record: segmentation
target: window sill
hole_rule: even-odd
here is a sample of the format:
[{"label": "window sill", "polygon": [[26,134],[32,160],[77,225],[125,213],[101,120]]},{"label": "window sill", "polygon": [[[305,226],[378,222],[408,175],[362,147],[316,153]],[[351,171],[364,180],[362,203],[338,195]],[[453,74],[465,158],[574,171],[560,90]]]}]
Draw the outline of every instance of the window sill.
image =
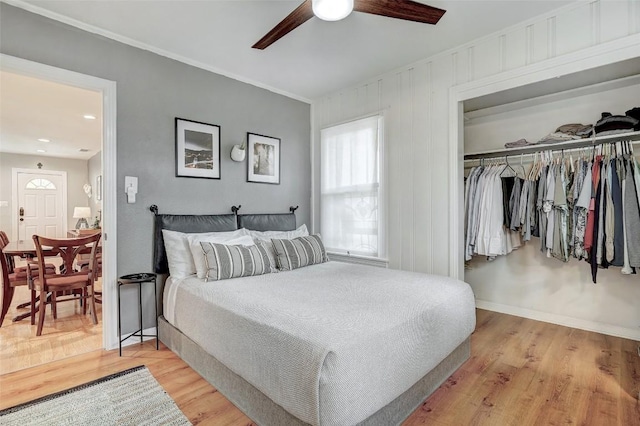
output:
[{"label": "window sill", "polygon": [[365,256],[357,255],[353,255],[342,253],[328,252],[330,260],[334,261],[357,264],[386,268],[388,268],[388,260],[380,258]]}]

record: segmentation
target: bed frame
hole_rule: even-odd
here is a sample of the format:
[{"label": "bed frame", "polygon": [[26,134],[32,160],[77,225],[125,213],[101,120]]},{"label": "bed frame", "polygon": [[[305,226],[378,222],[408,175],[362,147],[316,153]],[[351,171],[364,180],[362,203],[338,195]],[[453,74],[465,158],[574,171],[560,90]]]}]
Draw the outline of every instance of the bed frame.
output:
[{"label": "bed frame", "polygon": [[[218,360],[206,352],[197,344],[160,316],[159,321],[159,337],[161,341],[250,418],[259,425],[309,425],[289,413],[241,377],[233,372]],[[235,230],[243,227],[259,231],[272,230],[291,230],[296,229],[295,208],[291,208],[291,214],[263,214],[239,215],[236,208],[233,214],[225,215],[175,215],[159,214],[157,206],[151,206],[150,210],[155,213],[154,269],[156,273],[167,274],[168,270],[162,237],[162,228],[182,232],[210,232]],[[468,338],[431,371],[400,396],[360,423],[360,425],[375,426],[399,425],[470,357],[470,338]]]}]

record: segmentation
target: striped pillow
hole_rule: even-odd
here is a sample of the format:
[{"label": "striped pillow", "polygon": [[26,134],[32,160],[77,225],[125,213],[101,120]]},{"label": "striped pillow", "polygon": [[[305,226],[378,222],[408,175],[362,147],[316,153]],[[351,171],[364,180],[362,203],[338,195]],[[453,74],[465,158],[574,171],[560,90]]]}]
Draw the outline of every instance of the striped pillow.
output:
[{"label": "striped pillow", "polygon": [[272,266],[266,251],[262,245],[247,246],[241,245],[228,245],[206,242],[200,242],[203,250],[207,268],[205,281],[218,280],[240,277],[260,275],[271,272]]},{"label": "striped pillow", "polygon": [[301,237],[289,240],[283,239],[271,239],[276,252],[278,267],[282,270],[291,270],[310,265],[326,262],[329,260],[320,237],[318,234],[314,235]]},{"label": "striped pillow", "polygon": [[273,244],[270,240],[266,241],[264,240],[254,239],[255,245],[261,246],[265,251],[269,260],[271,269],[270,272],[275,273],[279,272],[277,265],[277,261],[276,257],[277,257]]}]

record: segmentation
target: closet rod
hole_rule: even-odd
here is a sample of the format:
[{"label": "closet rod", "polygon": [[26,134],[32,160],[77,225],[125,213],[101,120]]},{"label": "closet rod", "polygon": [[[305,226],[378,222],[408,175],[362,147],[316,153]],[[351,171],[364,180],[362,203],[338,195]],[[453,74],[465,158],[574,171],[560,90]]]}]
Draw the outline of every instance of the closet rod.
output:
[{"label": "closet rod", "polygon": [[[465,159],[464,162],[468,162],[484,160],[500,160],[504,161],[508,157],[524,157],[522,156],[532,157],[543,152],[547,152],[551,151],[558,152],[562,151],[564,154],[568,154],[578,152],[583,152],[587,149],[597,146],[603,145],[606,143],[599,143],[601,144],[583,146],[583,147],[560,149],[553,150],[551,149],[543,149],[537,150],[533,152],[529,152],[516,154],[511,154],[511,149],[508,155],[498,155],[494,154],[488,155],[482,157]],[[640,139],[635,141],[626,141],[634,145],[636,144],[640,144]]]},{"label": "closet rod", "polygon": [[636,132],[624,133],[613,135],[609,135],[562,142],[551,144],[542,144],[532,145],[520,148],[516,148],[485,151],[465,154],[464,161],[485,158],[495,158],[519,155],[524,154],[532,154],[536,152],[547,151],[554,151],[567,150],[577,148],[583,148],[621,141],[629,141],[634,144],[640,143],[640,131]]}]

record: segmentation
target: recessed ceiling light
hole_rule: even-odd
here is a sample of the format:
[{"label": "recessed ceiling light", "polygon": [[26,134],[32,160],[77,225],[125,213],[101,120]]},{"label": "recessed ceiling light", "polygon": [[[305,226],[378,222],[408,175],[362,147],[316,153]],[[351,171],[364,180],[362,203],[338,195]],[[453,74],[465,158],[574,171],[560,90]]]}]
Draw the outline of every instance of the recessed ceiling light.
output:
[{"label": "recessed ceiling light", "polygon": [[44,153],[47,151],[42,149],[37,149],[36,151],[40,153]]},{"label": "recessed ceiling light", "polygon": [[50,140],[45,138],[39,138],[38,141],[46,143],[50,142]]},{"label": "recessed ceiling light", "polygon": [[77,151],[82,152],[89,152],[89,149],[83,148],[81,148]]},{"label": "recessed ceiling light", "polygon": [[86,114],[82,117],[89,120],[95,120],[97,116],[89,114]]}]

